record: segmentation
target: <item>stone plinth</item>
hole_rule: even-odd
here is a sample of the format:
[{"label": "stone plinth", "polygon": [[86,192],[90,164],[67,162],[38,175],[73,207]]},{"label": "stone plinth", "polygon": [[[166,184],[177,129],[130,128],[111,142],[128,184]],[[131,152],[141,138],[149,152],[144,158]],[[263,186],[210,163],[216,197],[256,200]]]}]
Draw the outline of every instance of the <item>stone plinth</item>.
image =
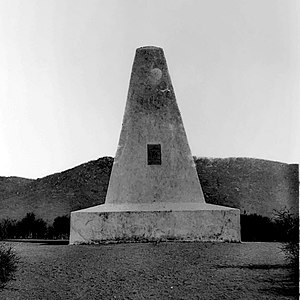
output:
[{"label": "stone plinth", "polygon": [[203,203],[159,203],[157,204],[106,204],[72,212],[71,215],[71,229],[70,244],[91,243],[148,241],[153,241],[157,240],[164,241],[217,241],[240,242],[240,217],[239,210],[220,206]]}]

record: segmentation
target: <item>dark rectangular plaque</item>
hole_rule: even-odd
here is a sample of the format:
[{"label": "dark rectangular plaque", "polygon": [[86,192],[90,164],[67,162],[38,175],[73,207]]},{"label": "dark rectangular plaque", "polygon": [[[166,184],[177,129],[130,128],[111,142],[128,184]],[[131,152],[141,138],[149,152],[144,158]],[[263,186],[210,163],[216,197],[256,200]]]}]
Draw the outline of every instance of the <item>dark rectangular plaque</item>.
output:
[{"label": "dark rectangular plaque", "polygon": [[159,144],[148,144],[147,147],[147,151],[148,165],[161,165],[161,145]]}]

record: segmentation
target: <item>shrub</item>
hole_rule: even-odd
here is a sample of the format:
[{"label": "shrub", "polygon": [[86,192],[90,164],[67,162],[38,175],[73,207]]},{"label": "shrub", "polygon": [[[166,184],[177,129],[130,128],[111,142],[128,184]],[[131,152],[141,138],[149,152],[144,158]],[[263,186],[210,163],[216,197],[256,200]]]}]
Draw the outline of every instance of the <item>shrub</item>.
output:
[{"label": "shrub", "polygon": [[287,209],[284,209],[280,211],[274,211],[276,223],[278,224],[282,231],[282,243],[283,241],[282,249],[285,254],[287,259],[292,263],[294,267],[298,269],[299,263],[299,218],[295,216]]},{"label": "shrub", "polygon": [[11,247],[5,246],[4,244],[0,244],[0,288],[4,288],[8,281],[14,279],[15,273],[17,270],[17,266],[19,261],[19,257],[16,254]]}]

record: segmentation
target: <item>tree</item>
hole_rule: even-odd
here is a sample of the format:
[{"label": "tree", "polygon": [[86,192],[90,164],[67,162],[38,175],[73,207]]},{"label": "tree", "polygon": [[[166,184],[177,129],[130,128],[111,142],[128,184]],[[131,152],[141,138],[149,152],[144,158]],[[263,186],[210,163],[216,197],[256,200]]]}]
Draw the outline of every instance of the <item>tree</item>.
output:
[{"label": "tree", "polygon": [[27,213],[26,216],[18,223],[20,233],[23,238],[32,238],[33,236],[34,231],[35,227],[35,215],[32,211],[31,213]]},{"label": "tree", "polygon": [[55,218],[53,223],[54,233],[57,238],[68,238],[70,229],[70,218],[68,215],[64,215],[64,216],[57,217]]},{"label": "tree", "polygon": [[47,233],[47,223],[41,218],[34,221],[33,236],[35,238],[45,238]]}]

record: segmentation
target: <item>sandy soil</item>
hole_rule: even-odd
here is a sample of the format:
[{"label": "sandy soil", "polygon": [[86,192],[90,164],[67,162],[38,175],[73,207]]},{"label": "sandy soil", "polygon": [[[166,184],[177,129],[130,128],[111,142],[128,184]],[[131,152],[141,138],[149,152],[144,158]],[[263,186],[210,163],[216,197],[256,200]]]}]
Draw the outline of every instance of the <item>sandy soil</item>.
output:
[{"label": "sandy soil", "polygon": [[15,281],[10,282],[4,290],[0,291],[0,299],[133,299],[298,299],[298,289],[289,278],[291,270],[284,258],[284,254],[280,250],[280,245],[276,243],[243,243],[239,244],[229,243],[160,243],[156,245],[151,243],[122,244],[110,245],[82,245],[78,246],[58,245],[50,245],[39,243],[25,243],[16,242],[10,243],[21,258],[20,267]]}]

